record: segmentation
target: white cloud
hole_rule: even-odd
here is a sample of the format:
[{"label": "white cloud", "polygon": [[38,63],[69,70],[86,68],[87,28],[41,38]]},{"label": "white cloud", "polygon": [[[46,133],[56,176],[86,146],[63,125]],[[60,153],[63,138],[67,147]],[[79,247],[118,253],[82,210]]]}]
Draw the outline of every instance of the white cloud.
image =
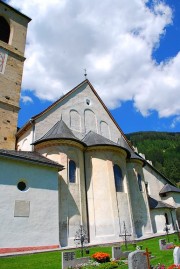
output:
[{"label": "white cloud", "polygon": [[180,122],[180,116],[179,116],[175,117],[175,118],[172,122],[171,126],[170,126],[173,130]]},{"label": "white cloud", "polygon": [[160,117],[167,117],[171,115],[176,115],[180,113],[180,79],[179,75],[180,65],[180,53],[175,57],[158,65],[152,58],[152,52],[159,44],[161,36],[165,35],[166,27],[172,23],[172,12],[170,8],[162,2],[155,0],[153,8],[147,8],[145,0],[132,0],[130,4],[127,0],[116,0],[112,1],[108,0],[101,1],[67,0],[10,0],[9,4],[20,9],[24,13],[32,18],[28,30],[28,44],[26,50],[26,58],[23,82],[23,89],[33,90],[40,99],[55,100],[61,96],[62,92],[68,91],[84,79],[83,74],[85,68],[87,69],[88,77],[106,104],[110,108],[115,108],[120,105],[121,101],[134,100],[134,105],[143,115],[147,115],[153,110],[158,111]]},{"label": "white cloud", "polygon": [[27,102],[32,103],[33,103],[33,101],[31,97],[27,96],[21,96],[21,99],[23,103],[29,103]]}]

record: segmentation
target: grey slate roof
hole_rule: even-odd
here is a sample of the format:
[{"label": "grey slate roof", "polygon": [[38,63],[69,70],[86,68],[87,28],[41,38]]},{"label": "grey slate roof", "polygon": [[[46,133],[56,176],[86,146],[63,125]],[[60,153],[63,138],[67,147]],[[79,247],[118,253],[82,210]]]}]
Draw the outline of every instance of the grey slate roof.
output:
[{"label": "grey slate roof", "polygon": [[82,140],[87,146],[100,145],[110,145],[117,146],[119,145],[110,140],[92,131],[89,131]]},{"label": "grey slate roof", "polygon": [[86,144],[88,146],[98,146],[102,145],[103,146],[109,145],[110,146],[115,146],[119,148],[121,148],[125,150],[130,157],[129,150],[125,147],[123,147],[116,143],[96,133],[92,131],[89,131],[82,140],[82,142]]},{"label": "grey slate roof", "polygon": [[157,200],[149,196],[148,198],[150,209],[166,208],[171,208],[173,209],[176,208],[164,202],[160,201]]},{"label": "grey slate roof", "polygon": [[33,162],[37,164],[40,164],[52,167],[55,167],[59,169],[59,171],[63,169],[63,166],[43,156],[36,152],[23,151],[9,150],[0,149],[0,156],[5,157],[17,159],[24,161],[29,161]]},{"label": "grey slate roof", "polygon": [[180,189],[173,186],[169,184],[166,184],[161,190],[159,193],[160,194],[164,194],[168,192],[176,192],[180,193]]},{"label": "grey slate roof", "polygon": [[33,143],[34,144],[36,144],[40,142],[49,140],[58,139],[67,139],[78,140],[80,143],[80,141],[73,133],[68,127],[63,120],[60,120],[42,137],[38,140]]}]

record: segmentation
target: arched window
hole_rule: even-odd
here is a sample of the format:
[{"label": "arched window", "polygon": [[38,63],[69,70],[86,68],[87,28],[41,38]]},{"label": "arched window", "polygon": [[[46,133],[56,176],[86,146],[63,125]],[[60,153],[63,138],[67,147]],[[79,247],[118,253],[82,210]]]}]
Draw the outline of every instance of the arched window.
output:
[{"label": "arched window", "polygon": [[169,214],[165,213],[165,224],[169,225],[169,222],[168,215]]},{"label": "arched window", "polygon": [[70,160],[69,163],[69,182],[71,183],[75,183],[76,181],[76,163],[72,160]]},{"label": "arched window", "polygon": [[123,185],[123,181],[122,172],[119,166],[115,164],[113,167],[114,174],[114,178],[115,182],[116,192],[123,192],[124,190]]},{"label": "arched window", "polygon": [[139,190],[142,191],[142,179],[140,174],[138,174],[138,182]]},{"label": "arched window", "polygon": [[9,41],[10,31],[10,27],[7,21],[1,16],[0,17],[0,40],[1,40],[6,43],[10,42]]}]

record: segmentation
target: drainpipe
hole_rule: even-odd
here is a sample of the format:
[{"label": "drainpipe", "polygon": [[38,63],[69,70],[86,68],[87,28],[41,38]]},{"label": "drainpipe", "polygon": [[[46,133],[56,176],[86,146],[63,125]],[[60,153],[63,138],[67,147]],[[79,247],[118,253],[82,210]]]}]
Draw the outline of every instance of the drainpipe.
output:
[{"label": "drainpipe", "polygon": [[85,195],[86,205],[87,221],[87,231],[88,239],[88,243],[90,243],[90,236],[89,221],[89,211],[88,206],[87,191],[87,183],[86,170],[85,155],[85,151],[83,151],[84,167],[84,172],[85,188]]},{"label": "drainpipe", "polygon": [[35,135],[35,121],[32,119],[29,120],[29,121],[32,127],[32,137],[31,146],[31,150],[34,151],[34,144],[33,146]]}]

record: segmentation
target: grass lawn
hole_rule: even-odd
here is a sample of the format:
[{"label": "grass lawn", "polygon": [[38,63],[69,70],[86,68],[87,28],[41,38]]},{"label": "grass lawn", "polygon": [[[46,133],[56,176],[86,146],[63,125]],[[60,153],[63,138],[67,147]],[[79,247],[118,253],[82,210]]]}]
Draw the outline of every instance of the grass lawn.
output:
[{"label": "grass lawn", "polygon": [[[0,269],[61,269],[61,251],[54,251],[52,252],[47,252],[35,254],[22,255],[9,257],[0,257]],[[150,239],[140,242],[138,242],[137,245],[142,245],[144,251],[147,247],[154,257],[151,260],[151,265],[156,265],[159,263],[164,264],[167,266],[173,264],[173,250],[169,250],[159,251],[159,238],[154,238]],[[100,247],[96,247],[90,248],[90,256],[96,252],[99,251],[105,252],[111,254],[111,246],[104,247],[98,246]],[[170,242],[174,242],[175,237],[178,243],[178,237],[175,235],[170,235]],[[135,250],[132,244],[128,245],[128,250]],[[118,267],[123,269],[127,269],[129,267],[126,265]],[[77,257],[81,256],[80,255],[80,251],[76,250]],[[164,237],[159,237],[162,238]]]}]

